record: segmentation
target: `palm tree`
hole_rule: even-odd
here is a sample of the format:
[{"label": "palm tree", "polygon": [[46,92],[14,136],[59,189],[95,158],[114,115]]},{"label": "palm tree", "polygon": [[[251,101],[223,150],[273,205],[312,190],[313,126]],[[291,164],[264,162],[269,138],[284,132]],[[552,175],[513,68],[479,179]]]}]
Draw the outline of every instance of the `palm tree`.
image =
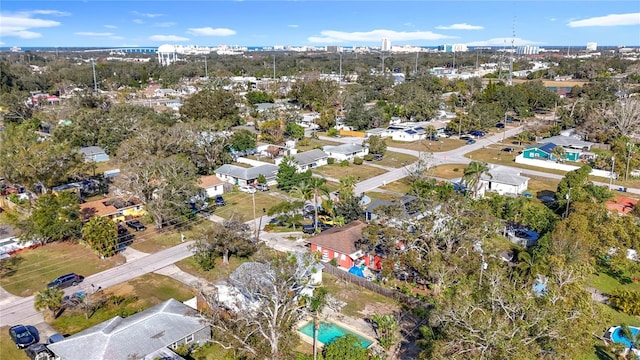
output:
[{"label": "palm tree", "polygon": [[638,331],[634,334],[630,327],[626,324],[622,324],[620,330],[623,337],[630,341],[630,349],[639,349],[640,347],[640,331]]},{"label": "palm tree", "polygon": [[318,359],[317,358],[317,347],[319,327],[320,326],[319,315],[326,303],[327,293],[327,289],[324,287],[319,287],[314,290],[313,296],[310,298],[309,305],[309,310],[313,313],[314,321],[313,351],[314,360]]},{"label": "palm tree", "polygon": [[46,309],[51,312],[51,317],[55,318],[56,311],[60,308],[64,294],[62,290],[57,287],[50,287],[38,292],[34,296],[34,305],[35,309],[40,311]]},{"label": "palm tree", "polygon": [[318,200],[321,193],[324,195],[328,195],[329,191],[325,184],[327,179],[315,177],[311,177],[308,181],[303,181],[296,186],[292,187],[290,193],[294,196],[301,198],[305,200],[309,200],[313,199],[314,201],[315,216],[314,219],[314,228],[317,232],[318,206]]},{"label": "palm tree", "polygon": [[464,170],[462,181],[466,186],[471,188],[474,199],[475,198],[479,189],[480,179],[484,173],[491,177],[487,163],[473,161]]},{"label": "palm tree", "polygon": [[561,161],[565,159],[566,159],[566,152],[564,148],[560,146],[557,146],[552,149],[551,154],[557,161]]},{"label": "palm tree", "polygon": [[354,175],[351,175],[344,177],[339,180],[340,184],[340,193],[352,193],[354,190],[357,183],[357,179]]}]

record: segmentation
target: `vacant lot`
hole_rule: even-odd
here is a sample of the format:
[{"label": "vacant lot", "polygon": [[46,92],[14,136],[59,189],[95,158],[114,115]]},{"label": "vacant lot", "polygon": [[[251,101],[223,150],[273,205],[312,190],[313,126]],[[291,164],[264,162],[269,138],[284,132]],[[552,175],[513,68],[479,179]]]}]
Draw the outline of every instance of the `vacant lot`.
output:
[{"label": "vacant lot", "polygon": [[355,318],[359,318],[368,317],[374,314],[384,313],[388,313],[399,309],[399,305],[396,301],[348,282],[341,280],[330,274],[323,273],[323,284],[327,289],[329,293],[338,299],[347,303],[341,311],[344,315]]},{"label": "vacant lot", "polygon": [[360,181],[380,175],[386,172],[385,170],[364,164],[360,165],[355,165],[351,163],[347,166],[341,166],[337,164],[327,165],[314,169],[314,172],[320,175],[336,179],[340,179],[349,176],[353,176]]},{"label": "vacant lot", "polygon": [[405,142],[399,141],[387,140],[387,146],[390,148],[401,148],[425,152],[425,151],[432,152],[442,152],[452,150],[460,147],[465,145],[465,141],[461,140],[445,138],[440,138],[440,141],[434,141],[424,140],[412,142]]},{"label": "vacant lot", "polygon": [[454,179],[463,177],[464,169],[469,165],[463,164],[447,164],[445,165],[441,165],[433,167],[430,171],[430,175],[440,178],[447,179]]},{"label": "vacant lot", "polygon": [[[87,319],[85,312],[79,309],[67,310],[52,322],[52,326],[61,334],[73,334],[116,316],[126,317],[172,298],[182,302],[194,296],[193,289],[171,278],[161,275],[150,273],[127,282],[110,288],[92,295],[94,299],[101,297],[106,301],[105,306],[99,309]],[[120,304],[113,301],[119,296]]]},{"label": "vacant lot", "polygon": [[[200,233],[206,226],[210,226],[210,221],[200,217],[195,217],[194,219],[186,221],[182,228],[176,229],[171,227],[159,230],[154,228],[148,228],[143,232],[133,232],[135,237],[131,247],[139,251],[150,253],[157,252],[172,247],[181,243],[183,234],[188,239],[192,239]],[[151,223],[149,226],[152,227]]]},{"label": "vacant lot", "polygon": [[313,149],[322,149],[323,146],[328,145],[340,145],[343,143],[334,141],[322,140],[311,139],[308,144],[306,144],[302,145],[298,144],[297,148],[299,152],[307,151]]},{"label": "vacant lot", "polygon": [[15,264],[10,269],[4,270],[0,278],[0,285],[6,290],[13,294],[20,296],[28,296],[45,288],[48,283],[57,277],[64,274],[74,272],[86,277],[124,263],[125,259],[121,254],[107,259],[102,259],[89,249],[81,245],[69,242],[61,242],[48,244],[37,248],[23,251],[15,256]]},{"label": "vacant lot", "polygon": [[373,161],[372,163],[384,166],[399,168],[407,164],[412,163],[418,159],[414,156],[410,155],[391,151],[387,151],[384,155],[383,159],[378,161]]},{"label": "vacant lot", "polygon": [[238,191],[234,191],[223,195],[226,205],[215,209],[214,214],[222,217],[226,219],[229,219],[234,216],[239,217],[245,221],[251,220],[255,218],[263,215],[262,209],[268,210],[272,206],[284,200],[268,193],[259,191],[255,193],[255,217],[254,216],[254,212],[253,195],[251,194]]},{"label": "vacant lot", "polygon": [[251,261],[251,258],[239,258],[235,256],[231,256],[227,265],[222,264],[222,258],[220,257],[216,259],[214,268],[208,271],[203,271],[192,256],[176,263],[179,268],[184,271],[195,276],[205,279],[212,283],[228,279],[229,275],[240,265],[245,262]]}]

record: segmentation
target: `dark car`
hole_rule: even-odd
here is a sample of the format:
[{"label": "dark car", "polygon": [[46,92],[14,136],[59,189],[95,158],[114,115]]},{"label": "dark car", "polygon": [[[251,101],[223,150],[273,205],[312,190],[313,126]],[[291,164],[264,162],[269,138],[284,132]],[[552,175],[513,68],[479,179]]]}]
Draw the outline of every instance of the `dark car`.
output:
[{"label": "dark car", "polygon": [[49,288],[53,287],[57,287],[61,289],[76,285],[83,281],[85,277],[72,273],[68,273],[70,274],[62,275],[51,282],[46,286]]},{"label": "dark car", "polygon": [[468,145],[477,143],[476,142],[476,140],[472,139],[468,139],[466,143]]},{"label": "dark car", "polygon": [[217,195],[215,198],[215,205],[218,206],[224,206],[227,204],[222,196],[223,195]]},{"label": "dark car", "polygon": [[[307,234],[311,234],[315,233],[315,228],[313,224],[309,224],[307,225],[303,225],[302,231]],[[317,227],[320,231],[324,231],[329,229],[333,227],[330,225],[318,222]]]},{"label": "dark car", "polygon": [[513,123],[514,119],[513,117],[509,116],[507,118],[506,116],[505,122],[508,123]]},{"label": "dark car", "polygon": [[514,152],[514,148],[508,147],[504,147],[506,148],[502,148],[501,151],[510,153]]},{"label": "dark car", "polygon": [[39,336],[36,328],[32,326],[17,325],[10,328],[9,331],[10,336],[13,341],[19,349],[24,349],[35,343],[39,342]]},{"label": "dark car", "polygon": [[136,231],[142,231],[146,229],[145,225],[143,223],[136,219],[132,220],[130,220],[126,221],[126,225]]},{"label": "dark car", "polygon": [[57,333],[55,333],[48,337],[48,344],[51,344],[62,341],[66,338],[61,334]]},{"label": "dark car", "polygon": [[476,131],[471,131],[470,134],[476,137],[482,137],[486,135],[486,133],[482,131],[474,130]]},{"label": "dark car", "polygon": [[30,346],[25,350],[26,355],[32,360],[43,360],[54,359],[55,355],[43,344],[34,344]]},{"label": "dark car", "polygon": [[472,136],[467,135],[463,135],[462,137],[461,135],[459,139],[462,140],[471,140],[473,139]]},{"label": "dark car", "polygon": [[134,236],[133,234],[129,233],[128,229],[124,226],[122,224],[118,224],[117,229],[118,236],[117,239],[117,243],[123,245],[128,245],[132,243]]},{"label": "dark car", "polygon": [[374,154],[373,157],[374,160],[379,161],[383,160],[383,155],[381,154]]},{"label": "dark car", "polygon": [[266,184],[260,183],[255,185],[256,190],[263,191],[269,191],[269,186]]},{"label": "dark car", "polygon": [[503,123],[497,123],[495,127],[498,128],[503,129],[505,128],[505,124]]}]

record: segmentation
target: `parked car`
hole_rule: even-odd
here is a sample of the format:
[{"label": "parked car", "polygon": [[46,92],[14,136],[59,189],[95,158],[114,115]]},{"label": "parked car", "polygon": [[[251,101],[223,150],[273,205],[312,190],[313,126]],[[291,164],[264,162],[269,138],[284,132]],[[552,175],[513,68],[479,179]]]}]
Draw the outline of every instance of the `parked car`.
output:
[{"label": "parked car", "polygon": [[269,191],[269,187],[268,185],[263,183],[259,183],[254,186],[256,190],[263,191]]},{"label": "parked car", "polygon": [[[303,225],[302,229],[303,233],[310,234],[316,233],[315,232],[315,228],[313,224],[309,224],[307,225]],[[318,222],[317,227],[321,232],[326,230],[332,228],[332,226]]]},{"label": "parked car", "polygon": [[25,350],[26,355],[32,360],[41,360],[54,359],[55,355],[48,349],[46,345],[42,344],[34,344],[30,346]]},{"label": "parked car", "polygon": [[216,195],[215,200],[215,205],[218,206],[225,206],[226,204],[226,203],[222,195]]},{"label": "parked car", "polygon": [[322,224],[333,226],[335,225],[335,223],[331,217],[324,215],[319,215],[318,218],[318,222]]},{"label": "parked car", "polygon": [[502,148],[501,151],[510,153],[514,152],[514,148],[508,147],[504,147],[506,148]]},{"label": "parked car", "polygon": [[486,133],[482,131],[474,130],[475,131],[471,131],[470,134],[476,137],[482,137],[486,135]]},{"label": "parked car", "polygon": [[497,123],[495,126],[496,128],[503,129],[505,128],[505,124],[503,123]]},{"label": "parked car", "polygon": [[134,220],[130,220],[126,221],[126,225],[136,231],[144,231],[146,228],[144,224],[138,220],[136,219],[132,219]]},{"label": "parked car", "polygon": [[31,345],[39,342],[39,336],[38,332],[36,328],[32,326],[19,325],[15,325],[9,329],[9,333],[12,340],[16,345],[17,349],[25,349]]},{"label": "parked car", "polygon": [[61,289],[76,285],[83,281],[84,277],[74,273],[70,273],[61,276],[55,279],[47,285],[48,288],[57,287]]},{"label": "parked car", "polygon": [[466,140],[466,141],[474,139],[473,138],[473,136],[467,135],[463,135],[462,137],[461,135],[459,139],[462,140]]},{"label": "parked car", "polygon": [[434,134],[428,136],[427,135],[426,140],[435,141],[439,141],[439,139],[438,135]]},{"label": "parked car", "polygon": [[468,145],[476,143],[476,140],[472,139],[468,139],[470,140],[467,140],[466,144]]},{"label": "parked car", "polygon": [[513,117],[509,116],[507,116],[505,120],[506,123],[513,123],[514,119]]},{"label": "parked car", "polygon": [[121,224],[118,224],[117,229],[118,235],[117,242],[120,246],[122,244],[127,245],[131,244],[133,240],[134,236],[134,235],[130,233],[126,227]]},{"label": "parked car", "polygon": [[373,157],[374,160],[379,161],[383,160],[383,154],[374,154]]},{"label": "parked car", "polygon": [[49,337],[47,342],[48,344],[52,344],[64,340],[65,338],[62,334],[56,333],[55,333],[50,336]]},{"label": "parked car", "polygon": [[240,186],[239,189],[242,192],[249,193],[251,194],[256,192],[256,189],[254,187],[250,186]]}]

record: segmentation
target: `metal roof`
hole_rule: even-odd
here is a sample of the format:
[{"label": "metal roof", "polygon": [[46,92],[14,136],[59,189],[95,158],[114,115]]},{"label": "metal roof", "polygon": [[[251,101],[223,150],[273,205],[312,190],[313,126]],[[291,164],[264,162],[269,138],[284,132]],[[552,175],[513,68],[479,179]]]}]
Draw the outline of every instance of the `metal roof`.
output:
[{"label": "metal roof", "polygon": [[225,164],[215,170],[215,174],[221,174],[244,180],[251,180],[255,179],[259,177],[259,175],[264,175],[267,179],[274,178],[279,170],[278,166],[268,164],[262,165],[256,167],[246,168],[234,165],[229,164]]},{"label": "metal roof", "polygon": [[314,149],[296,154],[292,156],[296,161],[298,165],[303,166],[311,164],[319,160],[328,158],[328,154],[321,150],[317,149]]},{"label": "metal roof", "polygon": [[348,155],[362,151],[364,149],[363,145],[346,143],[346,144],[339,145],[335,146],[330,146],[328,145],[323,147],[323,150],[326,152],[336,153]]}]

